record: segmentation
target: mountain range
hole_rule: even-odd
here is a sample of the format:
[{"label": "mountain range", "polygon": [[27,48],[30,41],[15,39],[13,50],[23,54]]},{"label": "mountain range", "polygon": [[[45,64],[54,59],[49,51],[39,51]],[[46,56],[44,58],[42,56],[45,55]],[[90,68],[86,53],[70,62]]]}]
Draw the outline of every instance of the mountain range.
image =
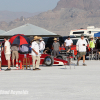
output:
[{"label": "mountain range", "polygon": [[58,34],[63,36],[65,35],[69,35],[70,30],[74,29],[87,28],[87,26],[91,26],[100,27],[100,22],[99,24],[100,16],[100,1],[98,0],[60,0],[57,4],[57,6],[52,10],[50,10],[46,12],[40,13],[37,15],[31,17],[31,16],[27,18],[28,17],[23,16],[14,20],[13,20],[9,22],[8,23],[4,21],[0,22],[0,29],[8,31],[9,30],[14,28],[25,24],[28,23],[41,27]]},{"label": "mountain range", "polygon": [[18,12],[4,11],[0,11],[0,22],[3,21],[9,22],[21,17],[22,16],[26,17],[26,18],[34,16],[40,13],[40,12],[33,13],[23,12]]}]

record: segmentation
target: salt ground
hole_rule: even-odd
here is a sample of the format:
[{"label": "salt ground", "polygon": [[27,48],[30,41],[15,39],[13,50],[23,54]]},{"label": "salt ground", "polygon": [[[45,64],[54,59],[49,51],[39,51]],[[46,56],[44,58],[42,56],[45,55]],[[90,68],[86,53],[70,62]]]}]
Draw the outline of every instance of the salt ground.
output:
[{"label": "salt ground", "polygon": [[[26,70],[19,70],[3,71],[5,70],[0,71],[0,90],[7,91],[12,91],[10,90],[17,91],[21,91],[25,90],[28,91],[28,94],[17,94],[19,95],[11,94],[0,94],[0,100],[100,100],[100,61],[88,61],[90,60],[86,61],[87,66],[82,66],[82,61],[80,61],[80,66],[76,66],[74,70],[74,68],[72,65],[71,70],[69,66],[68,65],[66,70],[65,67],[66,66],[55,66],[49,67],[41,66],[39,67],[43,70],[40,71]],[[5,67],[2,68],[5,69]]]}]

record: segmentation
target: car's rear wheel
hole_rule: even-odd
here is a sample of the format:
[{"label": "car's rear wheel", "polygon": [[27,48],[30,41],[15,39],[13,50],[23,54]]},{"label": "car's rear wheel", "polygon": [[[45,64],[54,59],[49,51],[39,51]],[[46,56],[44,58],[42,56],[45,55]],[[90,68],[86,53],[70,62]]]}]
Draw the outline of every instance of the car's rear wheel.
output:
[{"label": "car's rear wheel", "polygon": [[64,58],[60,55],[59,55],[55,58],[62,59]]},{"label": "car's rear wheel", "polygon": [[53,58],[51,56],[47,56],[44,60],[44,64],[47,66],[52,66],[54,61],[53,62]]}]

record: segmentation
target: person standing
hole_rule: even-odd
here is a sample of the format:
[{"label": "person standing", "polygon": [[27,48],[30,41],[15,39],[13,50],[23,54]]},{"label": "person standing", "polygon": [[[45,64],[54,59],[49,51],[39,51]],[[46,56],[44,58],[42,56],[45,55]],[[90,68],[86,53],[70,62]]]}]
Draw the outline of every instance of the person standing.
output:
[{"label": "person standing", "polygon": [[76,46],[76,48],[79,53],[79,57],[77,62],[77,66],[79,66],[79,61],[81,58],[82,56],[83,58],[83,66],[86,66],[85,61],[86,49],[87,43],[85,39],[84,40],[84,35],[82,33],[81,37],[82,38],[78,40]]},{"label": "person standing", "polygon": [[60,45],[58,41],[57,43],[57,38],[54,38],[54,41],[52,46],[53,48],[54,57],[58,56],[59,54],[60,49]]},{"label": "person standing", "polygon": [[[40,60],[39,47],[39,41],[40,37],[36,36],[35,36],[32,43],[31,48],[32,48],[32,52],[33,64],[33,70],[42,70],[39,68]],[[36,62],[36,63],[35,64],[35,62]]]},{"label": "person standing", "polygon": [[18,67],[18,57],[19,59],[18,50],[18,45],[14,44],[11,46],[12,56],[12,63],[14,68],[14,61],[16,58],[16,67]]},{"label": "person standing", "polygon": [[98,49],[99,56],[100,54],[100,37],[98,37],[98,39],[96,41],[96,49]]},{"label": "person standing", "polygon": [[73,46],[73,42],[70,38],[70,37],[69,35],[67,40],[66,38],[64,45],[65,43],[66,51],[66,52],[70,52],[71,48],[72,44]]},{"label": "person standing", "polygon": [[94,47],[95,49],[95,40],[93,40],[93,36],[90,37],[89,47],[93,50]]},{"label": "person standing", "polygon": [[3,50],[3,47],[1,43],[0,45],[0,70],[2,70],[1,65],[1,54]]},{"label": "person standing", "polygon": [[93,50],[95,47],[95,40],[93,40],[93,36],[90,37],[89,48],[91,49],[92,59],[93,57]]},{"label": "person standing", "polygon": [[4,37],[5,45],[4,43],[5,56],[6,59],[8,63],[8,68],[4,71],[11,70],[10,65],[10,56],[11,52],[10,47],[10,42],[9,42],[7,37]]},{"label": "person standing", "polygon": [[41,37],[39,45],[39,50],[42,55],[45,48],[45,43]]}]

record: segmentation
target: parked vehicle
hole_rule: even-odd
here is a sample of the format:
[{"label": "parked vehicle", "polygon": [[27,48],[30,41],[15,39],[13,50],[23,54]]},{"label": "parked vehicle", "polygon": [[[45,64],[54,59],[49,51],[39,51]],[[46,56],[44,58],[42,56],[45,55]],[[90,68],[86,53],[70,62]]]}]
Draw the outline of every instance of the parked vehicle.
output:
[{"label": "parked vehicle", "polygon": [[87,36],[93,36],[94,38],[94,34],[100,32],[100,28],[96,28],[93,26],[88,26],[87,29],[82,29],[84,28],[72,30],[70,31],[70,35],[78,36],[82,34],[86,35]]}]

